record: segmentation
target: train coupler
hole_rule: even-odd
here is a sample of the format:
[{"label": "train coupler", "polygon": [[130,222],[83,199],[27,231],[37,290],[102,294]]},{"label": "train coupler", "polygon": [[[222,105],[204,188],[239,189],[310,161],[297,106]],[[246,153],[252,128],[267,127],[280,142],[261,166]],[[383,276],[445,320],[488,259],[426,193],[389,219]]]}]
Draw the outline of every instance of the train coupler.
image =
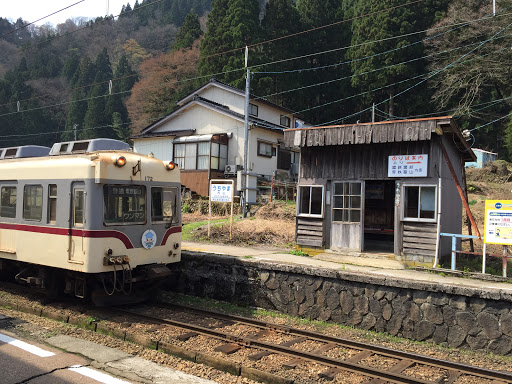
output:
[{"label": "train coupler", "polygon": [[130,258],[127,256],[105,256],[104,258],[104,262],[103,262],[105,266],[110,265],[116,265],[129,264],[130,262]]}]

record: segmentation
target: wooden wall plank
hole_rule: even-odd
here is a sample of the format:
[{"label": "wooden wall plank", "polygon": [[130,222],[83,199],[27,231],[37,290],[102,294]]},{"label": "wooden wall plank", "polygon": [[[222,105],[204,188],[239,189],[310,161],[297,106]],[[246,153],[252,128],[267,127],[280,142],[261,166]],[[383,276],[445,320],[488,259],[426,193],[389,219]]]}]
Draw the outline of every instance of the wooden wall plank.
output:
[{"label": "wooden wall plank", "polygon": [[405,255],[418,255],[434,257],[435,255],[435,250],[425,250],[410,248],[406,248],[404,247],[403,251]]}]

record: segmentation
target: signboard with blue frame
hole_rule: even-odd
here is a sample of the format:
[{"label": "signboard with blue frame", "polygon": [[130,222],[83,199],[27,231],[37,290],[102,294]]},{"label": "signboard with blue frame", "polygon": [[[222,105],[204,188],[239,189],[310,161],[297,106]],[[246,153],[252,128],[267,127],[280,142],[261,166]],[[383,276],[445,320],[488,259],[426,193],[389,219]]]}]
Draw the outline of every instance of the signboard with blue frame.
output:
[{"label": "signboard with blue frame", "polygon": [[485,220],[484,241],[488,244],[493,244],[512,245],[512,200],[485,200]]}]

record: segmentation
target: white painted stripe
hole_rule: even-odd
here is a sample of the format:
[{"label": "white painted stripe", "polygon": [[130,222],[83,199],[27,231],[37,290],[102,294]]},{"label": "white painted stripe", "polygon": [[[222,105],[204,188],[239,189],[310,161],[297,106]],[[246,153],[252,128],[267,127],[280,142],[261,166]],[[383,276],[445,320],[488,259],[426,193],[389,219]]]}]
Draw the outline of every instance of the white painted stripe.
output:
[{"label": "white painted stripe", "polygon": [[8,336],[0,333],[0,341],[24,350],[40,357],[48,357],[56,355],[51,352],[44,350],[40,348],[24,342],[20,340],[15,339]]},{"label": "white painted stripe", "polygon": [[132,384],[130,383],[113,377],[104,373],[94,370],[90,368],[79,365],[76,365],[69,368],[68,369],[75,372],[104,384]]}]

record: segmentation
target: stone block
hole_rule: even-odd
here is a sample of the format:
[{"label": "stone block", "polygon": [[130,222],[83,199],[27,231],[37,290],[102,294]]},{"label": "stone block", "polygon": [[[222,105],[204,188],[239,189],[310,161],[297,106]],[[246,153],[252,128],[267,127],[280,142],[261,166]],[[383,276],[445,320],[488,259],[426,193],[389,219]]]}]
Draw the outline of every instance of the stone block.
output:
[{"label": "stone block", "polygon": [[427,302],[421,305],[421,311],[422,309],[424,319],[434,324],[439,325],[443,323],[444,319],[443,320],[443,315],[441,307],[432,304]]},{"label": "stone block", "polygon": [[424,320],[422,320],[416,325],[415,332],[415,339],[421,341],[428,339],[434,332],[435,328],[434,324]]},{"label": "stone block", "polygon": [[502,333],[498,319],[495,315],[487,312],[480,312],[476,317],[478,324],[486,336],[490,339],[496,339],[500,337]]},{"label": "stone block", "polygon": [[492,340],[491,340],[488,345],[488,351],[489,351],[493,353],[501,355],[505,355],[511,352],[512,348],[512,339],[506,336],[503,336],[498,339]]},{"label": "stone block", "polygon": [[467,335],[466,331],[461,327],[457,325],[450,327],[449,328],[447,340],[449,346],[455,348],[456,348],[463,344],[464,341]]}]

